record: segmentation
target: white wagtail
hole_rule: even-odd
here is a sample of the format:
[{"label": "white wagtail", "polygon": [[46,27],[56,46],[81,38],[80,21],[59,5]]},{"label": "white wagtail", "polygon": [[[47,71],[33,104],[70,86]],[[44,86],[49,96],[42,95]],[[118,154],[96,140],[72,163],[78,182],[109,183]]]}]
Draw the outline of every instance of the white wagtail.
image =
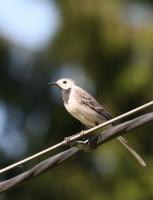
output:
[{"label": "white wagtail", "polygon": [[[83,124],[90,128],[100,124],[108,120],[112,119],[111,115],[98,103],[94,97],[80,87],[76,85],[74,81],[72,79],[64,78],[53,83],[49,83],[49,84],[58,86],[58,87],[62,89],[62,94],[65,108],[71,115],[77,119]],[[123,146],[127,148],[127,149],[139,162],[142,166],[146,166],[145,162],[143,160],[140,156],[128,143],[122,136],[120,136],[116,138]]]}]

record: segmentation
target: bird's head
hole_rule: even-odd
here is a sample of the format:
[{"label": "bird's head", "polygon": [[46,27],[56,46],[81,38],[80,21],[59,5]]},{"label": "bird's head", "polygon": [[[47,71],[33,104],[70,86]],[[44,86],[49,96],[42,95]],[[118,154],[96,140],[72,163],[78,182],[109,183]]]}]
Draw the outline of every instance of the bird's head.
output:
[{"label": "bird's head", "polygon": [[65,90],[72,88],[75,84],[73,80],[72,79],[64,78],[59,80],[58,81],[53,83],[48,83],[51,85],[56,85],[62,89],[66,89]]}]

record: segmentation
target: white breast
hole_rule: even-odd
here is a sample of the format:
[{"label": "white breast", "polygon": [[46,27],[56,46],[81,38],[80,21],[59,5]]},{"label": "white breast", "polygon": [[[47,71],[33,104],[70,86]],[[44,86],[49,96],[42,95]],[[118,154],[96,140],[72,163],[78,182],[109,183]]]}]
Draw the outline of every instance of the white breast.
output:
[{"label": "white breast", "polygon": [[68,112],[74,117],[80,121],[84,124],[88,126],[95,126],[95,122],[96,122],[100,123],[101,121],[101,120],[97,114],[96,115],[95,111],[90,109],[86,106],[81,103],[80,95],[78,95],[78,90],[73,89],[73,91],[72,89],[69,97],[68,104],[65,103],[64,105]]}]

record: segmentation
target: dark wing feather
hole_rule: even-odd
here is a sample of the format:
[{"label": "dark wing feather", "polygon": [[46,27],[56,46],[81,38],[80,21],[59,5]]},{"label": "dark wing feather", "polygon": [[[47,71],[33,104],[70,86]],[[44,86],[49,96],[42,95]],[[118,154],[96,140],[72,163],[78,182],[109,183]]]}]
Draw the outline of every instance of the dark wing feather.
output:
[{"label": "dark wing feather", "polygon": [[105,110],[104,109],[94,98],[89,95],[89,96],[82,95],[81,97],[82,101],[82,105],[83,104],[87,106],[91,109],[98,113],[99,114],[103,117],[107,119],[108,120],[112,119],[111,115]]},{"label": "dark wing feather", "polygon": [[[98,113],[103,117],[108,120],[112,119],[111,115],[106,111],[104,109],[92,96],[87,93],[84,93],[84,95],[81,95],[81,101],[82,101],[81,103],[87,106],[91,109]],[[141,157],[125,139],[121,136],[117,137],[117,138],[121,143],[138,161],[142,166],[146,166],[146,164]],[[112,125],[116,125],[116,123],[112,123]]]}]

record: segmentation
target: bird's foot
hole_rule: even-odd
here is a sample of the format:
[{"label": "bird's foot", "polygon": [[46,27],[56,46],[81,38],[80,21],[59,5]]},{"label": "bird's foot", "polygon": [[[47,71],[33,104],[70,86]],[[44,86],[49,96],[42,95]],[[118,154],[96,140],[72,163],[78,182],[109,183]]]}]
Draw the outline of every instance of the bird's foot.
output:
[{"label": "bird's foot", "polygon": [[89,139],[85,139],[87,140],[80,140],[76,141],[75,147],[76,147],[83,150],[83,151],[87,152],[91,151],[90,144],[89,143]]},{"label": "bird's foot", "polygon": [[[86,139],[84,136],[85,136],[84,131],[81,131],[81,132],[69,137],[64,138],[64,139],[66,142],[66,144],[72,147],[75,147],[83,150],[87,152],[88,151],[90,151],[97,148],[98,144],[98,136],[94,136],[96,137]],[[80,139],[81,137],[81,140],[77,140],[78,138]]]},{"label": "bird's foot", "polygon": [[83,140],[79,140],[71,141],[71,139],[72,138],[68,137],[66,138],[65,138],[67,145],[71,145],[69,146],[74,147],[81,149],[86,152],[90,152],[91,150],[96,149],[97,145],[97,138],[91,138]]},{"label": "bird's foot", "polygon": [[87,150],[89,147],[89,139],[83,140],[73,140],[72,142],[72,137],[71,136],[69,137],[64,138],[65,142],[66,140],[66,144],[72,147],[76,147],[77,148],[85,150],[83,151],[87,151]]},{"label": "bird's foot", "polygon": [[[81,132],[68,137],[65,137],[64,140],[65,140],[67,145],[74,146],[74,145],[77,141],[77,139],[83,138],[85,135],[83,129]],[[81,141],[82,141],[82,140],[81,139]]]}]

